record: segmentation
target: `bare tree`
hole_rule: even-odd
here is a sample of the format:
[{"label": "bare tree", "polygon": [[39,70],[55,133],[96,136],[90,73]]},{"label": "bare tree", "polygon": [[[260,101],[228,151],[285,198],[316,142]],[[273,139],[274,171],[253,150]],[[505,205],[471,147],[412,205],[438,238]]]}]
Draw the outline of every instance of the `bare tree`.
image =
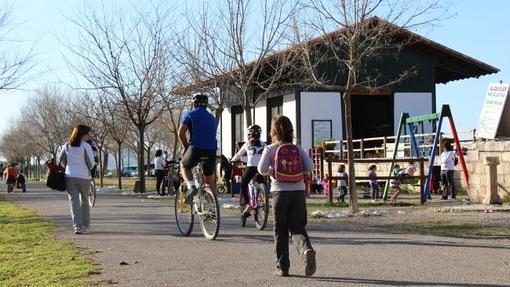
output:
[{"label": "bare tree", "polygon": [[[133,18],[120,12],[114,13],[97,12],[93,9],[88,9],[83,16],[76,19],[70,19],[78,28],[80,32],[79,42],[68,44],[69,49],[80,61],[72,65],[79,72],[92,88],[105,91],[114,96],[122,105],[127,116],[136,128],[138,134],[139,142],[145,142],[145,129],[159,118],[164,110],[163,98],[166,94],[161,94],[160,84],[171,78],[167,55],[167,48],[172,47],[168,42],[168,35],[170,15],[167,10],[149,5],[149,11],[139,7],[135,7],[138,11]],[[145,192],[144,155],[144,148],[142,143],[138,148],[138,162],[141,192]]]},{"label": "bare tree", "polygon": [[0,90],[6,90],[15,89],[26,82],[28,73],[33,67],[33,49],[31,49],[25,54],[17,53],[12,51],[19,51],[17,43],[18,41],[11,38],[11,34],[15,31],[16,27],[10,19],[12,12],[10,5],[3,3],[0,8],[0,45],[2,48],[0,51]]},{"label": "bare tree", "polygon": [[[447,14],[447,8],[442,1],[359,0],[302,0],[304,22],[295,26],[296,38],[302,51],[302,59],[309,78],[319,87],[343,90],[343,101],[345,109],[345,134],[347,143],[350,202],[350,211],[357,214],[358,210],[353,155],[352,120],[351,104],[353,90],[365,86],[372,88],[392,86],[414,74],[414,66],[403,71],[393,79],[383,80],[376,77],[370,78],[370,73],[366,73],[368,61],[375,61],[382,56],[397,52],[414,40],[410,34],[406,35],[402,34],[403,29],[413,29],[426,25],[431,25],[444,18]],[[338,78],[325,77],[320,71],[320,66],[326,63],[332,63],[340,68]],[[344,83],[338,82],[342,73],[346,75]],[[319,35],[314,40],[311,37]]]},{"label": "bare tree", "polygon": [[[222,94],[217,94],[219,113],[224,104],[225,93],[231,95],[240,102],[244,110],[246,125],[252,125],[252,107],[269,92],[279,87],[284,81],[286,74],[292,66],[294,54],[290,53],[280,53],[273,55],[276,51],[285,46],[285,40],[289,39],[289,21],[296,11],[292,1],[278,0],[265,0],[261,1],[245,0],[239,0],[227,1],[217,1],[217,5],[213,9],[206,6],[199,18],[198,25],[190,25],[194,38],[191,45],[184,43],[184,51],[191,57],[189,71],[193,82],[204,78],[208,79],[196,88],[203,89],[207,87],[219,89]],[[203,12],[210,10],[214,12]]]}]

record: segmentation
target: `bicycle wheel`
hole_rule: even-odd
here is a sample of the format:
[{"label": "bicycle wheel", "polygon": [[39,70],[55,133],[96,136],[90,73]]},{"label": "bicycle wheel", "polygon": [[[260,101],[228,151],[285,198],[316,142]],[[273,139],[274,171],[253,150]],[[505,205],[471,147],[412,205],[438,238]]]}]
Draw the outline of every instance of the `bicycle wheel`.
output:
[{"label": "bicycle wheel", "polygon": [[220,222],[220,210],[217,198],[216,196],[210,188],[206,186],[203,188],[202,193],[199,197],[199,210],[198,214],[204,236],[208,239],[213,240],[216,238],[219,232]]},{"label": "bicycle wheel", "polygon": [[257,229],[262,230],[264,229],[267,223],[269,212],[269,197],[264,184],[260,183],[259,182],[256,186],[257,190],[257,205],[258,207],[256,211],[254,216]]},{"label": "bicycle wheel", "polygon": [[227,190],[226,186],[224,185],[218,185],[217,190],[218,194],[225,194]]},{"label": "bicycle wheel", "polygon": [[89,204],[92,208],[93,207],[95,206],[96,198],[96,186],[94,181],[92,180],[90,184],[89,191],[89,196],[88,201],[89,199]]},{"label": "bicycle wheel", "polygon": [[189,236],[192,231],[194,223],[194,217],[193,210],[191,205],[185,203],[186,194],[187,194],[185,185],[181,185],[176,195],[175,200],[175,217],[176,223],[180,233],[185,236]]}]

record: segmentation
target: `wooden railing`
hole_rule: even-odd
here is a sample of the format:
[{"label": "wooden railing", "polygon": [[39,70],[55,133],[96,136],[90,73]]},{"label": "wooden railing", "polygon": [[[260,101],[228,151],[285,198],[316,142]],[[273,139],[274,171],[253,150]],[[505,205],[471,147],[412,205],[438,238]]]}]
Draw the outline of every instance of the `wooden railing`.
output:
[{"label": "wooden railing", "polygon": [[[426,202],[426,198],[424,196],[424,186],[426,177],[425,172],[425,163],[428,159],[421,157],[417,159],[415,158],[401,158],[393,160],[391,159],[355,159],[353,163],[370,163],[374,164],[381,163],[401,162],[403,163],[411,161],[415,161],[418,162],[419,170],[419,175],[415,176],[407,176],[406,179],[419,179],[420,187],[420,201],[422,205]],[[336,159],[331,157],[326,159],[327,163],[328,176],[327,178],[330,188],[329,196],[328,200],[331,204],[333,201],[333,191],[332,189],[334,180],[347,179],[347,178],[335,176],[331,176],[333,173],[333,169],[332,167],[333,163],[347,163],[347,159]],[[384,184],[389,184],[389,180],[396,179],[400,179],[400,176],[377,176],[378,180],[383,180],[387,182]],[[369,176],[356,176],[355,179],[358,180],[369,180]],[[386,201],[386,195],[383,195],[383,196]]]},{"label": "wooden railing", "polygon": [[[354,149],[353,147],[354,158],[389,158],[394,150],[396,136],[385,136],[383,137],[378,137],[359,139],[354,139],[353,141]],[[418,149],[420,152],[420,156],[429,156],[433,146],[434,133],[414,134],[418,145]],[[347,140],[334,140],[332,141],[325,141],[324,146],[335,144],[335,149],[324,150],[327,159],[329,153],[337,156],[341,159],[347,158]],[[403,135],[399,144],[399,153],[401,153],[400,157],[409,157],[412,153],[411,135]],[[475,130],[471,129],[460,131],[458,134],[469,135],[466,140],[462,140],[462,142],[468,142],[475,141]],[[443,138],[451,138],[452,134],[441,134]],[[442,152],[440,144],[437,153],[439,154]]]}]

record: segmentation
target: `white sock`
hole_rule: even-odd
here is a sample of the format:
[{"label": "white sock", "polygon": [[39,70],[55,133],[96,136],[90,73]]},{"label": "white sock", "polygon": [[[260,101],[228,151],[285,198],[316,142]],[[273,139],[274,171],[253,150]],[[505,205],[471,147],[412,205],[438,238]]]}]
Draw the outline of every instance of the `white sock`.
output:
[{"label": "white sock", "polygon": [[187,187],[188,189],[192,189],[195,185],[195,181],[194,180],[190,180],[186,182]]}]

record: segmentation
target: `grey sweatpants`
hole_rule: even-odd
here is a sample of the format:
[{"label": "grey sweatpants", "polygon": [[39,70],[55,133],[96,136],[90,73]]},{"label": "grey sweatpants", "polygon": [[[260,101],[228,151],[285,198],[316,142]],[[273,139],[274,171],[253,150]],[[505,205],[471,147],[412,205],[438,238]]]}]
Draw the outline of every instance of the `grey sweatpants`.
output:
[{"label": "grey sweatpants", "polygon": [[89,227],[90,223],[90,208],[88,200],[88,194],[91,180],[71,177],[66,177],[66,187],[70,204],[72,218],[73,222],[73,226],[75,229],[85,227],[85,228]]}]

